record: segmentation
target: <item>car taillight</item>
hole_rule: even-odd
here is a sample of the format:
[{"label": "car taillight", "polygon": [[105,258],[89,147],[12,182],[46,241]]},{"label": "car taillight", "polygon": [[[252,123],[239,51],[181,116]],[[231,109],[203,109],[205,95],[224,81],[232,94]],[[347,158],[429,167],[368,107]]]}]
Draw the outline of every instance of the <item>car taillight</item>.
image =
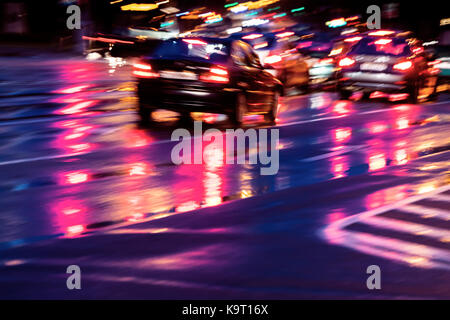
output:
[{"label": "car taillight", "polygon": [[211,67],[208,72],[200,76],[200,80],[207,82],[218,83],[228,83],[229,81],[228,72],[225,68],[221,67]]},{"label": "car taillight", "polygon": [[142,63],[137,63],[132,66],[134,67],[133,74],[136,76],[142,78],[154,78],[159,77],[159,74],[154,72],[152,72],[152,68],[150,64]]},{"label": "car taillight", "polygon": [[355,60],[349,57],[345,57],[340,60],[339,61],[338,65],[341,67],[349,67],[355,64]]},{"label": "car taillight", "polygon": [[403,61],[398,63],[393,66],[393,69],[400,71],[407,71],[412,68],[413,65],[411,61]]},{"label": "car taillight", "polygon": [[281,61],[282,59],[280,55],[273,55],[266,57],[264,60],[264,64],[269,64],[269,65],[277,63]]}]

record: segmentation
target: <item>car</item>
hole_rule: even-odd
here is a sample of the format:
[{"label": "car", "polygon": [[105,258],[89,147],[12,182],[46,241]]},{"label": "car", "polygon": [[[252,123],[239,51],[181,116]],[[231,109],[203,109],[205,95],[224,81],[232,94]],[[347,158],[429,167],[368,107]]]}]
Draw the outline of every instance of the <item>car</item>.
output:
[{"label": "car", "polygon": [[340,37],[333,40],[331,50],[326,50],[330,47],[316,46],[307,46],[301,48],[301,52],[307,57],[307,61],[309,68],[310,87],[314,87],[324,89],[328,87],[335,88],[337,78],[336,74],[337,68],[337,61],[343,56],[348,53],[355,43],[361,39],[361,37],[356,35]]},{"label": "car", "polygon": [[296,50],[294,42],[297,37],[293,31],[284,29],[274,33],[260,33],[256,32],[239,35],[242,40],[250,44],[253,48],[266,69],[280,80],[283,84],[284,89],[295,87],[307,91],[309,79],[308,65],[302,55]]},{"label": "car", "polygon": [[387,96],[392,101],[407,100],[412,103],[417,103],[425,91],[427,97],[431,98],[436,93],[437,76],[430,67],[428,58],[425,54],[420,42],[412,37],[406,32],[399,32],[391,30],[376,30],[359,35],[360,39],[346,54],[340,57],[337,63],[338,91],[342,99],[348,99],[353,93],[358,91],[373,97],[382,97]]},{"label": "car", "polygon": [[280,96],[282,92],[282,83],[275,77],[264,69],[257,56],[250,45],[240,40],[221,38],[197,37],[193,38],[182,38],[165,41],[151,53],[147,56],[141,58],[134,66],[133,73],[137,80],[137,94],[139,102],[139,113],[142,123],[150,123],[153,111],[157,109],[166,109],[180,113],[183,119],[189,118],[191,112],[198,112],[226,114],[235,125],[242,125],[245,114],[263,114],[266,121],[274,123],[277,115]]}]

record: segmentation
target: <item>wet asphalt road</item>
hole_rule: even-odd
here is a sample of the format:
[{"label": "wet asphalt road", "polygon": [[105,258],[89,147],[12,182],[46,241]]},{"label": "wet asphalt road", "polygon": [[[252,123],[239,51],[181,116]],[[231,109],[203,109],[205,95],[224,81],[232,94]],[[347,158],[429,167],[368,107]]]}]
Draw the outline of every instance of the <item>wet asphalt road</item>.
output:
[{"label": "wet asphalt road", "polygon": [[[316,92],[305,95],[291,95],[283,98],[276,128],[280,130],[280,165],[278,175],[261,177],[259,165],[224,165],[217,153],[210,164],[176,166],[171,162],[170,153],[176,142],[169,141],[172,131],[180,126],[170,113],[160,112],[160,125],[145,129],[136,124],[134,81],[129,77],[129,66],[110,62],[89,62],[82,60],[0,58],[3,68],[0,74],[0,279],[2,298],[135,298],[171,299],[176,298],[290,298],[450,298],[450,240],[449,135],[450,103],[446,94],[441,94],[437,102],[427,102],[419,105],[387,103],[383,101],[339,101],[334,93]],[[67,290],[65,269],[73,263],[82,268],[82,290]],[[373,263],[381,267],[382,290],[368,290],[366,268]],[[225,119],[208,116],[204,128],[229,128]],[[267,128],[259,117],[250,117],[246,128]]]}]

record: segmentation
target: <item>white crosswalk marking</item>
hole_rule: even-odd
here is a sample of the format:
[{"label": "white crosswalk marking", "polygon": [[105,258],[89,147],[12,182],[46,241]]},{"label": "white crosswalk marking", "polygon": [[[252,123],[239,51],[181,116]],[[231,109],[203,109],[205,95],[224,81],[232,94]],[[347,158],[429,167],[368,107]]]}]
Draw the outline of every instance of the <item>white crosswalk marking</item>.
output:
[{"label": "white crosswalk marking", "polygon": [[377,216],[373,216],[371,217],[362,219],[361,221],[363,223],[381,228],[417,235],[438,239],[438,240],[450,238],[450,231],[445,230],[424,225],[398,220],[396,219],[384,218]]},{"label": "white crosswalk marking", "polygon": [[[443,193],[450,189],[449,184],[432,192],[407,198],[396,203],[364,212],[333,222],[324,229],[322,233],[326,240],[333,244],[344,246],[364,253],[402,262],[417,267],[445,269],[450,270],[450,228],[447,227],[450,220],[450,197]],[[419,201],[424,199],[448,204],[447,209],[430,207]],[[410,214],[411,219],[407,218]],[[432,223],[429,222],[432,217]]]},{"label": "white crosswalk marking", "polygon": [[[450,212],[433,208],[423,207],[425,206],[413,205],[407,205],[402,207],[401,206],[401,211],[406,212],[413,214],[416,214],[423,217],[424,218],[428,218],[432,217],[435,218],[439,218],[448,221],[450,220]],[[450,207],[450,202],[449,205]]]}]

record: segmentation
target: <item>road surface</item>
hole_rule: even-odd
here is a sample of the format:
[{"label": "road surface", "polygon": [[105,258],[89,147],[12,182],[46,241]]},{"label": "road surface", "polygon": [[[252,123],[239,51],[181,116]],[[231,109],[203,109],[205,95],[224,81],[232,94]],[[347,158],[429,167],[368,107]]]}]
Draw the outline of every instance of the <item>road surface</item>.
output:
[{"label": "road surface", "polygon": [[[128,67],[115,60],[90,62],[79,59],[42,59],[0,58],[3,69],[0,74],[0,298],[103,298],[195,299],[408,298],[450,298],[450,235],[449,140],[450,100],[442,93],[437,101],[415,105],[382,101],[340,101],[332,92],[315,92],[305,95],[292,94],[283,98],[277,125],[280,134],[278,175],[260,176],[260,165],[225,165],[217,154],[211,163],[196,165],[173,165],[170,156],[174,144],[170,135],[179,125],[170,113],[158,113],[159,125],[146,129],[137,124],[135,86]],[[68,265],[79,265],[82,273],[82,290],[67,290]],[[381,290],[369,290],[366,285],[369,265],[378,265],[381,271]],[[204,127],[224,129],[229,126],[223,117],[206,116]],[[246,128],[269,128],[257,117],[249,117]]]}]

